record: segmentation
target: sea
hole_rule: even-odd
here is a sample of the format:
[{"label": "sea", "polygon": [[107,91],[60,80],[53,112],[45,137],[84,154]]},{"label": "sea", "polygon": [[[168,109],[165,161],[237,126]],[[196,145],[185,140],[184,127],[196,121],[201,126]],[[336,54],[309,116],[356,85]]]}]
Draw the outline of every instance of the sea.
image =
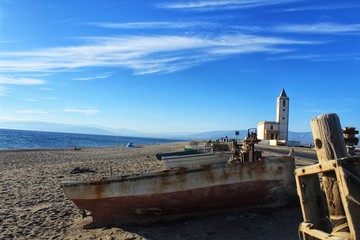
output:
[{"label": "sea", "polygon": [[79,148],[102,147],[108,147],[125,146],[129,143],[133,143],[134,146],[140,145],[159,144],[184,141],[182,140],[174,139],[152,138],[133,137],[121,136],[97,135],[88,134],[68,133],[38,131],[20,130],[0,129],[0,150],[21,149],[37,149],[60,148]]}]

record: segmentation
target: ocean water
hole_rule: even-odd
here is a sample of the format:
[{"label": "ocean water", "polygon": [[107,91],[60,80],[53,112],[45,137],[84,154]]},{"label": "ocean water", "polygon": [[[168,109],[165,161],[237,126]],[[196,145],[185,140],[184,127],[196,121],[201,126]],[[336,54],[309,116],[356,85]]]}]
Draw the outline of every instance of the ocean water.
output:
[{"label": "ocean water", "polygon": [[130,137],[120,136],[93,135],[87,134],[66,133],[34,131],[16,130],[0,129],[0,149],[25,149],[48,148],[54,148],[99,147],[126,146],[129,142],[134,143],[134,145],[157,144],[174,142],[178,142],[182,140],[151,138]]}]

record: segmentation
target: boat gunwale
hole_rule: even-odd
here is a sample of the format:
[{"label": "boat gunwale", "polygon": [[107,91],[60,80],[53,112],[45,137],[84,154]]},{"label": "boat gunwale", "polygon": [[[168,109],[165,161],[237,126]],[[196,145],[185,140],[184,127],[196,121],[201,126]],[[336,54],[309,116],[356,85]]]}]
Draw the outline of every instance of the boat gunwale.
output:
[{"label": "boat gunwale", "polygon": [[216,152],[212,152],[200,153],[185,155],[176,155],[164,156],[163,155],[162,160],[171,160],[175,159],[190,158],[205,156],[211,156],[223,154],[232,154],[235,152],[229,151],[218,151]]},{"label": "boat gunwale", "polygon": [[234,167],[238,166],[251,165],[265,165],[269,161],[280,161],[284,163],[291,162],[288,156],[284,156],[280,157],[276,157],[276,159],[270,159],[266,157],[259,161],[251,162],[239,162],[234,164],[222,163],[184,167],[179,167],[149,172],[112,177],[104,177],[100,179],[96,180],[88,181],[82,181],[60,182],[60,188],[82,186],[90,186],[106,184],[121,182],[127,182],[136,181],[142,179],[151,179],[156,178],[173,175],[182,175],[186,174],[199,172],[207,170],[210,168],[214,169],[219,168]]}]

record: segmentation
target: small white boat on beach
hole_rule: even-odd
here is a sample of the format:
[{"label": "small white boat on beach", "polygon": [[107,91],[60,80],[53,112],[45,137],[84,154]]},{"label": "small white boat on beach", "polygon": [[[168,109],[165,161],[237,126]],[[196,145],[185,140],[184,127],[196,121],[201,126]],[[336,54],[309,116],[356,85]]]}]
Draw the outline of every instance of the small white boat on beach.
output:
[{"label": "small white boat on beach", "polygon": [[185,145],[185,150],[195,150],[201,152],[201,151],[203,152],[207,152],[211,150],[212,148],[213,147],[207,144],[197,144],[195,145]]},{"label": "small white boat on beach", "polygon": [[163,156],[162,159],[164,166],[168,168],[183,167],[214,164],[221,163],[225,163],[230,159],[234,152],[230,151],[220,151],[218,152],[214,152],[200,153],[185,155],[177,155]]},{"label": "small white boat on beach", "polygon": [[163,161],[164,166],[168,168],[182,167],[186,167],[204,165],[214,164],[221,163],[226,163],[233,156],[237,142],[226,142],[226,143],[215,142],[201,145],[185,145],[185,151],[169,153],[159,154],[156,155],[157,159]]}]

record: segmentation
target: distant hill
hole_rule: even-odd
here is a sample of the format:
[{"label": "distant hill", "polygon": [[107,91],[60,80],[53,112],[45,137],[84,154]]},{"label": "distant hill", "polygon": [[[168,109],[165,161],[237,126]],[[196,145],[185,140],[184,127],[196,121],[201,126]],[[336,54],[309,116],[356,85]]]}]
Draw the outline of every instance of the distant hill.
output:
[{"label": "distant hill", "polygon": [[63,124],[44,122],[0,122],[0,128],[5,129],[15,129],[24,130],[43,131],[55,132],[74,133],[86,134],[107,135],[130,136],[141,136],[142,134],[141,132],[124,129],[114,129],[106,128],[95,126],[86,126],[67,124]]},{"label": "distant hill", "polygon": [[[234,135],[236,130],[226,130],[196,133],[175,132],[155,133],[148,133],[122,128],[114,129],[116,128],[107,128],[99,126],[86,126],[66,124],[62,124],[43,122],[0,122],[0,128],[7,129],[33,130],[38,131],[62,132],[71,133],[94,134],[102,135],[125,136],[141,137],[162,138],[166,138],[186,140],[215,140],[226,136],[230,139],[238,139],[243,140],[247,135],[247,130],[239,130],[240,134],[239,136]],[[311,132],[289,132],[289,140],[296,140],[301,142],[301,144],[313,144],[313,140]]]},{"label": "distant hill", "polygon": [[[225,130],[223,131],[215,131],[207,132],[192,134],[184,135],[187,139],[196,140],[201,140],[199,139],[207,140],[207,139],[211,140],[215,140],[221,138],[226,137],[229,139],[244,139],[247,135],[247,130]],[[237,136],[235,135],[235,131],[239,131],[239,136]]]},{"label": "distant hill", "polygon": [[289,132],[288,138],[290,139],[288,140],[300,141],[302,145],[314,144],[314,142],[313,137],[311,132]]}]

